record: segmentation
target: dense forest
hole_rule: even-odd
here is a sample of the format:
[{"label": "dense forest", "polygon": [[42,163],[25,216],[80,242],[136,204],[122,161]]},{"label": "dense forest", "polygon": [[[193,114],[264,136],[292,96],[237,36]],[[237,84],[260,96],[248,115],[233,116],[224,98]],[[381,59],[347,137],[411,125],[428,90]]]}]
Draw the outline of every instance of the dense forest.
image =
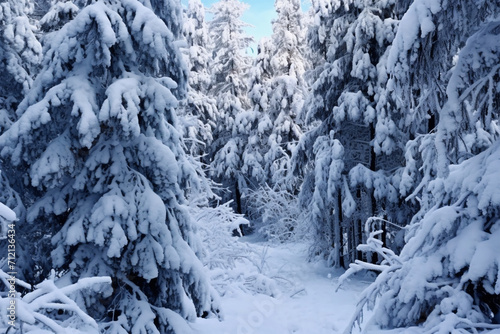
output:
[{"label": "dense forest", "polygon": [[[188,333],[186,325],[198,318],[222,318],[221,288],[213,283],[209,270],[230,270],[232,253],[247,252],[236,238],[255,234],[274,244],[307,243],[307,258],[346,272],[339,278],[339,287],[363,270],[377,273],[362,294],[346,332],[354,331],[356,322],[383,329],[412,329],[419,333],[475,333],[500,328],[500,47],[500,0],[312,0],[308,11],[302,11],[300,0],[275,0],[276,19],[272,23],[272,35],[259,41],[254,56],[247,52],[254,39],[245,33],[246,24],[241,18],[248,5],[238,0],[221,0],[206,9],[200,0],[189,0],[187,7],[178,0],[0,0],[0,280],[0,327],[8,333]],[[260,274],[251,277],[262,285],[253,292],[269,291],[270,278]],[[368,311],[370,321],[362,321]]]}]

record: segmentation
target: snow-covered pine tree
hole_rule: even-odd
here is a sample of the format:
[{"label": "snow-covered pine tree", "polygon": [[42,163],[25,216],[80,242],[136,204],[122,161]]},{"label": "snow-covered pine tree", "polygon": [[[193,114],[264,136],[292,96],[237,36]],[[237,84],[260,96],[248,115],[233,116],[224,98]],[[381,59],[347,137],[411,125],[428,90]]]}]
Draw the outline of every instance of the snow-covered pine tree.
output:
[{"label": "snow-covered pine tree", "polygon": [[30,22],[27,16],[31,2],[24,0],[2,0],[0,3],[0,73],[2,73],[2,80],[0,83],[0,133],[6,130],[16,118],[14,113],[17,106],[32,85],[36,67],[41,60],[42,48],[36,37],[34,32],[35,28]]},{"label": "snow-covered pine tree", "polygon": [[210,64],[211,60],[210,47],[210,42],[207,24],[205,20],[205,9],[200,0],[190,0],[187,9],[183,26],[183,33],[188,45],[185,50],[186,61],[189,69],[189,88],[187,98],[186,106],[183,110],[184,134],[189,151],[196,156],[201,156],[205,154],[210,147],[213,139],[212,134],[216,124],[217,107],[215,99],[209,95],[209,89],[211,81],[211,77]]},{"label": "snow-covered pine tree", "polygon": [[[452,68],[446,89],[446,101],[435,101],[441,105],[436,133],[422,135],[421,145],[423,176],[417,189],[423,200],[420,212],[414,216],[406,237],[407,243],[401,252],[398,261],[384,269],[370,289],[371,293],[365,296],[365,304],[376,308],[371,322],[386,328],[420,326],[428,333],[456,332],[467,333],[497,327],[500,322],[500,290],[498,244],[500,201],[498,197],[498,176],[500,148],[497,105],[499,94],[497,85],[500,59],[498,4],[480,2],[460,2],[461,9],[457,12],[457,3],[443,5],[438,8],[424,1],[416,0],[401,21],[403,29],[396,38],[394,48],[410,47],[407,51],[418,49],[419,56],[437,64],[424,64],[427,68],[439,71],[443,66]],[[442,59],[429,56],[439,46],[444,47],[453,40],[459,43],[464,38],[464,34],[471,34],[456,57],[446,56],[450,64],[441,65]],[[428,34],[434,35],[434,43],[425,45],[418,41]],[[429,25],[431,22],[442,22],[442,25]]]},{"label": "snow-covered pine tree", "polygon": [[[18,117],[15,111],[19,103],[32,86],[33,80],[42,57],[42,48],[35,34],[35,27],[31,24],[27,14],[31,11],[33,2],[24,0],[1,0],[0,5],[0,71],[2,78],[0,85],[0,134],[6,131]],[[0,159],[0,202],[6,205],[14,210],[19,220],[18,227],[23,225],[25,214],[25,203],[30,200],[30,195],[26,194],[23,188],[24,171],[16,168],[12,168],[9,164]],[[23,278],[26,271],[33,269],[30,257],[25,255],[30,253],[25,246],[31,243],[22,241],[19,235],[18,251],[19,261],[24,265],[19,267],[19,278]],[[8,249],[3,240],[0,244]]]},{"label": "snow-covered pine tree", "polygon": [[[178,318],[190,319],[215,312],[212,291],[196,253],[200,253],[200,245],[185,204],[185,198],[190,189],[196,193],[197,176],[183,151],[177,120],[174,110],[186,92],[186,71],[172,33],[152,10],[137,0],[105,1],[96,2],[82,9],[78,16],[55,33],[47,46],[42,71],[29,95],[23,100],[18,110],[20,117],[0,138],[1,154],[16,167],[27,171],[31,187],[37,190],[36,202],[28,208],[28,221],[44,234],[35,242],[39,245],[50,236],[52,252],[40,254],[51,259],[51,265],[73,279],[104,275],[112,277],[114,292],[106,300],[87,294],[85,302],[87,312],[96,319],[102,319],[101,329],[107,333],[174,333],[183,322]],[[177,20],[169,23],[179,27],[181,23]]]},{"label": "snow-covered pine tree", "polygon": [[[268,185],[272,179],[266,164],[265,156],[269,149],[269,139],[273,127],[273,123],[268,112],[269,106],[269,97],[271,94],[272,71],[271,60],[274,53],[274,46],[270,38],[262,38],[259,42],[257,49],[257,54],[250,71],[249,90],[248,95],[250,102],[250,108],[246,111],[242,112],[238,115],[236,124],[239,124],[239,134],[246,134],[246,139],[243,147],[241,172],[245,175],[245,181],[246,187],[244,195],[246,200],[245,213],[252,220],[254,227],[258,227],[260,222],[267,224],[264,218],[266,214],[267,194],[274,191]],[[266,200],[261,201],[264,197]]]},{"label": "snow-covered pine tree", "polygon": [[[439,113],[447,99],[446,88],[451,70],[455,63],[454,59],[468,37],[477,30],[484,18],[493,17],[498,13],[498,1],[461,1],[454,6],[446,3],[422,4],[419,0],[406,12],[400,28],[401,32],[394,40],[387,62],[387,72],[390,77],[385,95],[388,99],[379,104],[380,115],[377,125],[377,131],[374,143],[381,151],[387,151],[406,143],[405,156],[406,162],[400,185],[400,192],[405,196],[409,195],[413,198],[422,197],[422,190],[437,173],[432,165],[423,165],[424,160],[432,161],[437,159],[433,144],[429,145],[433,140],[427,133],[433,134],[439,121]],[[427,200],[422,198],[423,203]]]},{"label": "snow-covered pine tree", "polygon": [[[410,226],[406,244],[398,257],[392,256],[382,263],[381,272],[374,283],[363,293],[359,308],[346,332],[350,333],[356,321],[362,322],[364,307],[374,310],[373,315],[362,325],[386,328],[422,327],[424,333],[467,333],[500,327],[500,262],[498,242],[500,238],[500,201],[498,197],[500,158],[500,141],[498,140],[485,151],[457,165],[450,165],[448,177],[439,177],[431,181],[426,189],[434,199],[432,207],[426,211]],[[487,32],[498,41],[500,21],[489,23],[479,34]],[[358,263],[359,269],[365,265]],[[371,270],[374,266],[365,266]]]},{"label": "snow-covered pine tree", "polygon": [[[311,214],[320,242],[315,243],[314,252],[328,256],[336,266],[344,266],[363,255],[356,251],[356,246],[363,241],[363,223],[369,216],[385,215],[391,207],[399,207],[398,184],[398,174],[391,173],[400,166],[402,151],[389,151],[384,155],[376,155],[371,143],[377,130],[375,126],[378,116],[377,104],[383,93],[387,79],[385,65],[389,47],[394,37],[401,12],[400,3],[396,1],[367,1],[358,2],[344,1],[315,1],[313,10],[316,14],[315,26],[309,32],[310,49],[326,56],[326,62],[320,67],[321,72],[312,86],[312,92],[303,116],[308,124],[319,123],[306,133],[301,140],[294,155],[294,169],[303,173],[305,178],[301,193],[304,204],[311,208]],[[407,212],[398,208],[390,219],[395,222],[401,222]]]},{"label": "snow-covered pine tree", "polygon": [[[263,39],[259,44],[258,53],[251,71],[249,95],[252,107],[250,111],[242,114],[243,122],[248,129],[248,140],[244,149],[242,171],[246,173],[250,192],[244,194],[250,198],[248,212],[254,221],[264,223],[261,229],[265,234],[274,229],[282,229],[272,225],[287,225],[277,239],[284,240],[283,234],[289,235],[296,220],[280,217],[276,220],[275,208],[280,206],[276,203],[268,203],[261,199],[278,198],[284,212],[291,211],[287,206],[296,204],[293,199],[299,183],[291,174],[290,161],[292,151],[303,131],[297,123],[297,116],[302,108],[307,91],[304,74],[308,66],[304,54],[305,29],[300,1],[276,0],[275,6],[278,16],[273,23],[273,34],[270,39]],[[282,219],[288,222],[284,224],[278,223]],[[294,224],[287,223],[294,220]]]},{"label": "snow-covered pine tree", "polygon": [[[500,117],[498,113],[500,93],[500,87],[496,84],[500,77],[500,59],[498,55],[500,51],[500,44],[497,38],[500,34],[500,25],[498,21],[489,22],[485,19],[485,23],[479,25],[481,30],[469,38],[465,46],[461,48],[458,60],[452,71],[447,88],[447,100],[439,115],[440,121],[438,125],[435,142],[437,155],[437,161],[436,167],[437,175],[443,177],[449,173],[448,165],[459,163],[486,150],[500,138],[500,129],[499,125]],[[435,161],[425,161],[426,164],[436,163]]]},{"label": "snow-covered pine tree", "polygon": [[274,48],[272,41],[268,38],[262,38],[258,45],[256,57],[250,70],[249,90],[248,95],[251,107],[248,112],[242,113],[240,117],[245,117],[245,123],[249,125],[248,134],[248,139],[243,152],[243,164],[241,170],[249,180],[250,187],[256,187],[262,185],[270,180],[269,172],[265,167],[264,156],[268,149],[268,141],[273,125],[268,113],[272,73],[271,60]]},{"label": "snow-covered pine tree", "polygon": [[[442,269],[415,277],[417,283],[415,288],[406,292],[406,300],[411,300],[409,306],[425,315],[417,320],[415,315],[386,324],[390,326],[405,326],[419,324],[421,318],[425,319],[425,326],[434,330],[456,330],[462,327],[472,329],[489,328],[489,323],[500,324],[500,280],[498,276],[499,260],[497,254],[499,212],[500,204],[495,191],[498,181],[494,171],[499,169],[498,159],[500,150],[497,103],[500,96],[496,82],[499,77],[500,21],[487,19],[498,14],[498,7],[492,8],[490,3],[468,3],[459,16],[454,5],[444,6],[434,14],[443,18],[454,17],[453,28],[445,32],[437,32],[437,38],[442,37],[446,40],[463,39],[462,32],[479,30],[469,38],[461,49],[446,88],[447,99],[439,113],[439,122],[436,133],[425,136],[430,147],[424,149],[435,154],[424,156],[423,165],[425,170],[434,171],[437,178],[426,187],[421,187],[428,202],[424,202],[421,212],[414,218],[412,228],[407,236],[408,242],[401,255],[408,258],[401,269],[395,272],[394,283],[389,282],[392,291],[397,290],[407,276],[412,276],[411,263],[442,263]],[[423,302],[417,296],[423,292],[432,298]],[[391,309],[389,303],[384,303],[381,309]],[[432,282],[448,282],[442,285],[433,286]],[[393,303],[399,303],[402,298],[399,294]],[[458,34],[455,38],[450,36],[450,32]]]},{"label": "snow-covered pine tree", "polygon": [[224,201],[234,199],[236,213],[242,213],[241,193],[246,189],[244,176],[241,172],[242,160],[242,153],[248,137],[248,124],[243,123],[246,118],[237,116],[249,109],[248,92],[248,72],[252,61],[246,52],[253,39],[245,34],[243,28],[248,25],[239,19],[248,6],[238,0],[221,0],[213,5],[210,10],[214,16],[209,25],[213,46],[212,77],[211,94],[216,98],[218,111],[217,120],[217,126],[213,133],[214,140],[210,154],[212,175],[219,182],[230,191],[229,195],[222,196]]},{"label": "snow-covered pine tree", "polygon": [[311,47],[308,48],[308,57],[311,62],[311,71],[318,74],[322,71],[322,66],[326,61],[328,49],[331,42],[330,40],[332,24],[334,7],[331,0],[311,0],[311,5],[307,14],[307,20],[311,23],[307,30],[306,37],[307,44]]},{"label": "snow-covered pine tree", "polygon": [[294,80],[298,80],[298,84],[302,84],[304,73],[308,67],[304,56],[306,27],[304,25],[304,15],[301,8],[301,2],[297,0],[276,0],[274,6],[277,13],[277,17],[273,22],[273,33],[271,37],[274,47],[273,51],[273,56],[270,61],[275,75],[279,76],[284,74],[290,76],[295,76]]},{"label": "snow-covered pine tree", "polygon": [[272,79],[270,84],[269,105],[267,112],[272,128],[267,139],[267,147],[264,157],[264,168],[267,174],[267,183],[286,187],[284,180],[290,175],[290,156],[302,133],[301,129],[297,122],[296,118],[303,106],[307,90],[304,75],[307,65],[304,55],[305,28],[303,24],[303,16],[300,0],[275,0],[275,7],[278,17],[273,23],[273,29],[272,42],[274,47],[270,62],[272,74]]}]

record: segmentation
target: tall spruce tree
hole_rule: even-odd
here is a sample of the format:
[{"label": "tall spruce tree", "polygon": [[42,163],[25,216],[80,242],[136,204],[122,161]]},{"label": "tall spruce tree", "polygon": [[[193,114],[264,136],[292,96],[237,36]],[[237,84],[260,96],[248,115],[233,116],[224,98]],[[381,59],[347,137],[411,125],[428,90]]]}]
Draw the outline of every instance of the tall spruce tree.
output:
[{"label": "tall spruce tree", "polygon": [[214,140],[210,156],[212,173],[215,179],[230,190],[231,194],[222,198],[226,200],[234,200],[235,210],[239,213],[243,212],[241,200],[242,190],[245,186],[244,176],[241,172],[242,160],[242,153],[248,137],[240,115],[249,109],[247,81],[251,58],[245,53],[253,39],[244,33],[243,28],[248,25],[239,19],[248,6],[237,0],[221,0],[210,8],[214,16],[210,24],[210,32],[213,44],[212,79],[211,94],[216,97],[218,110],[217,121],[217,126],[214,132]]},{"label": "tall spruce tree", "polygon": [[273,29],[272,42],[274,47],[270,63],[273,77],[270,84],[269,105],[267,113],[272,124],[272,128],[268,137],[267,149],[264,158],[265,163],[264,167],[267,173],[269,183],[275,185],[282,185],[283,181],[289,174],[290,169],[289,165],[291,153],[298,141],[302,133],[301,129],[297,122],[297,117],[304,104],[307,91],[304,75],[307,65],[304,54],[305,28],[303,24],[303,16],[300,1],[296,0],[275,0],[275,7],[278,17],[273,23]]},{"label": "tall spruce tree", "polygon": [[268,114],[272,74],[271,60],[273,54],[274,46],[270,38],[264,38],[258,43],[257,54],[250,71],[249,90],[248,95],[251,107],[244,115],[247,126],[246,130],[248,137],[243,153],[243,164],[241,169],[249,181],[249,186],[254,189],[270,181],[269,171],[266,167],[266,163],[264,157],[268,149],[268,140],[274,125]]},{"label": "tall spruce tree", "polygon": [[[404,34],[399,34],[394,41],[387,63],[387,68],[390,78],[387,87],[387,105],[385,119],[381,117],[377,127],[381,126],[386,131],[379,131],[384,136],[375,138],[376,145],[383,147],[395,147],[395,143],[408,142],[405,154],[406,163],[400,186],[400,193],[413,198],[420,197],[424,203],[428,201],[424,188],[438,173],[434,164],[423,164],[424,160],[433,161],[439,157],[432,144],[442,108],[447,99],[447,88],[450,72],[454,65],[454,59],[467,40],[480,24],[482,16],[489,17],[497,12],[497,1],[489,2],[474,1],[469,4],[462,4],[448,7],[444,11],[441,6],[427,6],[417,9],[417,3],[410,8],[405,15],[403,30]],[[464,16],[465,7],[470,13]],[[452,161],[459,162],[463,157]],[[439,63],[434,59],[442,59]],[[449,155],[440,155],[441,158]]]},{"label": "tall spruce tree", "polygon": [[[426,332],[475,332],[496,327],[500,320],[500,291],[498,246],[499,199],[497,195],[498,183],[499,140],[497,103],[499,96],[496,82],[499,76],[499,39],[498,2],[466,1],[437,4],[416,0],[404,15],[390,53],[388,69],[394,84],[390,87],[395,94],[407,93],[400,96],[408,102],[410,91],[420,91],[419,103],[411,114],[402,114],[409,118],[422,117],[429,111],[436,112],[438,123],[434,132],[422,134],[408,145],[406,156],[412,159],[406,169],[414,168],[415,172],[407,175],[414,185],[405,184],[413,192],[412,196],[421,197],[421,209],[413,218],[405,236],[406,243],[399,256],[389,256],[377,280],[366,291],[362,305],[375,306],[373,323],[384,328],[420,326]],[[442,91],[432,93],[441,83],[447,87]],[[442,69],[452,69],[443,77]]]},{"label": "tall spruce tree", "polygon": [[[498,271],[500,260],[498,254],[500,200],[497,195],[498,183],[497,171],[499,166],[500,148],[498,133],[482,131],[498,121],[498,117],[491,114],[493,105],[488,102],[499,98],[496,86],[489,89],[484,89],[492,83],[491,79],[498,75],[500,21],[494,20],[481,25],[478,32],[472,35],[460,52],[447,87],[447,99],[439,115],[440,120],[436,134],[428,134],[425,143],[434,147],[433,151],[440,151],[439,146],[454,149],[439,153],[445,156],[423,161],[424,166],[430,164],[438,173],[423,189],[429,201],[413,219],[406,236],[407,242],[399,256],[389,255],[378,278],[366,291],[360,305],[375,306],[374,323],[385,328],[421,326],[425,332],[474,332],[495,327],[500,322],[499,281]],[[484,149],[457,164],[451,164],[441,169],[439,160],[444,159],[449,161],[467,151],[467,156],[472,153],[481,145]],[[361,319],[363,307],[360,307],[353,320]],[[480,136],[470,135],[477,131]],[[459,138],[469,139],[462,142]]]},{"label": "tall spruce tree", "polygon": [[27,15],[30,9],[31,2],[24,0],[17,1],[9,0],[2,0],[0,3],[0,73],[2,73],[2,80],[0,84],[0,132],[5,131],[16,118],[14,113],[17,106],[32,85],[36,68],[41,60],[42,49],[40,44],[35,35],[35,27],[31,24]]},{"label": "tall spruce tree", "polygon": [[307,93],[304,75],[307,64],[304,54],[304,48],[305,28],[302,21],[303,15],[299,1],[283,1],[277,0],[274,5],[279,17],[273,22],[273,34],[270,39],[264,39],[259,43],[257,56],[251,70],[249,94],[251,106],[249,112],[243,114],[238,124],[244,124],[248,138],[243,154],[243,165],[242,169],[247,175],[249,186],[253,191],[261,187],[261,190],[277,187],[283,190],[295,191],[290,173],[290,159],[292,151],[302,133],[296,119],[299,112],[302,108],[304,99]]},{"label": "tall spruce tree", "polygon": [[261,231],[265,231],[267,225],[276,223],[274,219],[267,219],[271,203],[265,203],[263,208],[259,199],[269,196],[281,196],[283,203],[288,203],[288,199],[293,198],[297,190],[299,182],[291,173],[290,162],[292,152],[302,133],[297,117],[303,106],[307,91],[307,87],[304,77],[305,70],[308,66],[304,51],[305,29],[300,1],[276,0],[275,7],[278,17],[273,22],[273,33],[270,39],[262,39],[258,47],[258,52],[251,71],[249,93],[251,109],[242,115],[238,123],[245,132],[248,138],[244,147],[242,171],[246,174],[248,189],[244,194],[250,197],[248,213],[256,223],[263,222]]},{"label": "tall spruce tree", "polygon": [[[84,301],[88,313],[96,319],[102,319],[102,330],[107,333],[175,333],[181,317],[189,320],[215,311],[210,285],[196,254],[201,251],[193,223],[185,205],[190,191],[197,191],[198,175],[183,151],[175,110],[180,98],[186,95],[187,73],[175,42],[175,36],[151,8],[136,0],[110,1],[96,1],[82,9],[78,15],[54,34],[48,43],[42,70],[29,94],[18,107],[19,119],[0,138],[1,153],[13,166],[27,171],[30,189],[36,194],[35,201],[28,209],[28,222],[44,233],[35,242],[50,260],[47,264],[39,263],[43,272],[53,266],[73,280],[83,277],[107,275],[113,278],[113,291],[106,300],[88,294]],[[180,29],[180,16],[170,15],[170,26]],[[177,1],[167,2],[175,14],[178,10]],[[50,236],[51,244],[42,244]]]},{"label": "tall spruce tree", "polygon": [[383,98],[387,77],[385,70],[388,51],[396,32],[398,20],[404,12],[397,1],[370,1],[353,2],[347,1],[314,1],[312,12],[316,14],[315,25],[308,34],[311,49],[326,57],[320,68],[321,72],[311,76],[317,78],[312,87],[312,92],[302,116],[307,124],[317,124],[303,136],[294,155],[294,167],[298,173],[304,173],[304,182],[300,196],[304,205],[311,209],[311,218],[317,231],[318,240],[315,244],[313,253],[328,256],[331,262],[337,266],[345,266],[363,255],[355,249],[363,240],[363,224],[368,217],[381,215],[396,223],[403,223],[408,211],[400,208],[401,200],[398,194],[398,185],[403,149],[381,152],[372,145],[377,131],[376,124],[379,116],[378,103]]},{"label": "tall spruce tree", "polygon": [[[0,2],[0,71],[2,78],[0,85],[0,134],[6,131],[19,116],[16,112],[17,106],[31,88],[42,56],[42,48],[35,34],[36,32],[27,15],[31,12],[33,2],[22,0],[18,1],[4,0]],[[25,170],[12,167],[6,160],[0,159],[0,202],[14,210],[19,221],[18,226],[23,226],[25,215],[25,205],[32,199],[24,190],[23,184]],[[20,279],[23,279],[32,266],[29,248],[32,247],[29,236],[18,236],[18,260],[26,265],[20,269],[18,274]]]},{"label": "tall spruce tree", "polygon": [[192,155],[202,156],[206,154],[211,146],[213,138],[213,132],[216,126],[216,121],[217,111],[216,100],[210,96],[209,91],[211,80],[211,74],[210,65],[211,61],[210,46],[210,40],[208,30],[208,26],[205,20],[205,9],[200,0],[190,0],[189,5],[185,14],[186,16],[183,27],[183,33],[187,43],[187,47],[185,51],[186,60],[189,71],[189,87],[186,106],[184,109],[184,120],[185,136],[187,140],[186,144]]}]

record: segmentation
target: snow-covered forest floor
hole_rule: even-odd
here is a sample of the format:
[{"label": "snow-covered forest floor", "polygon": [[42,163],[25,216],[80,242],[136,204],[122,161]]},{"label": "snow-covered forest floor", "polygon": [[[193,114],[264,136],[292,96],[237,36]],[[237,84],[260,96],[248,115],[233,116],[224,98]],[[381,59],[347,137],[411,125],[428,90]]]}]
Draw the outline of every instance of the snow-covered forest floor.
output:
[{"label": "snow-covered forest floor", "polygon": [[[204,319],[198,318],[195,323],[189,325],[190,334],[322,334],[343,333],[352,317],[361,293],[375,278],[374,274],[368,272],[349,279],[338,289],[338,278],[345,272],[328,266],[322,261],[310,261],[307,256],[309,243],[293,243],[279,244],[267,242],[256,236],[239,238],[235,243],[235,251],[246,249],[248,253],[256,255],[259,261],[256,266],[247,261],[236,261],[234,268],[222,274],[220,270],[211,270],[213,284],[219,288],[222,316],[222,321],[215,318]],[[378,329],[365,323],[364,332],[372,334],[423,333],[419,328],[387,330]],[[499,334],[500,330],[491,330],[489,334]],[[368,320],[372,312],[366,312],[364,317]],[[360,329],[356,327],[352,333],[360,333]],[[234,253],[234,257],[238,258],[242,254]],[[260,282],[254,277],[260,275]]]},{"label": "snow-covered forest floor", "polygon": [[262,268],[252,266],[248,268],[244,262],[240,262],[234,270],[243,274],[254,270],[271,279],[269,288],[258,293],[254,291],[241,289],[242,281],[234,281],[226,286],[226,292],[221,298],[223,321],[215,319],[198,319],[193,326],[194,333],[205,334],[246,334],[257,333],[261,334],[292,333],[317,334],[342,332],[353,314],[358,295],[369,282],[367,277],[350,281],[345,287],[336,292],[338,276],[343,272],[337,271],[321,262],[307,261],[307,244],[284,244],[278,245],[260,240],[255,237],[243,237],[238,242],[242,243],[254,252],[261,255]]}]

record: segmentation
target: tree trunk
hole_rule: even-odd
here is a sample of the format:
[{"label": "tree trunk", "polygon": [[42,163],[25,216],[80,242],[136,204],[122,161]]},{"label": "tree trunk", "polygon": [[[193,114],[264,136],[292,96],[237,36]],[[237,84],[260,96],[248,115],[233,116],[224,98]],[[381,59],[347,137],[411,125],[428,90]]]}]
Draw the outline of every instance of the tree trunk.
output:
[{"label": "tree trunk", "polygon": [[242,210],[241,199],[241,194],[239,188],[238,180],[236,180],[235,185],[235,195],[236,209],[236,213],[241,214],[243,214]]},{"label": "tree trunk", "polygon": [[341,193],[339,189],[337,193],[338,200],[334,202],[334,216],[333,214],[334,220],[334,237],[335,259],[335,268],[339,268],[343,266],[342,251],[342,242],[341,219],[342,215],[341,208]]}]

